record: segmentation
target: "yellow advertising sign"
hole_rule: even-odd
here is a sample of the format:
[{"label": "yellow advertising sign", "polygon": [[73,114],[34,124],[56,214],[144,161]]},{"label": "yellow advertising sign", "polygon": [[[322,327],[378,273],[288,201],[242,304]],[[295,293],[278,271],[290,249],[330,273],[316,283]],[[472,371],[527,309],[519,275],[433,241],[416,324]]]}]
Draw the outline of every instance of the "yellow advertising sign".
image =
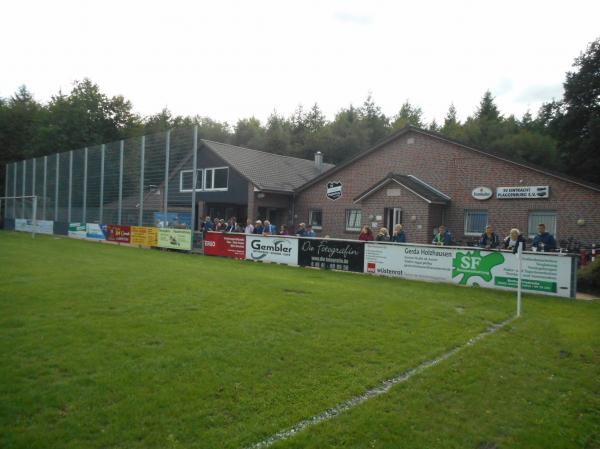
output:
[{"label": "yellow advertising sign", "polygon": [[152,246],[158,246],[158,228],[152,227],[147,227],[131,226],[131,244],[135,245]]}]

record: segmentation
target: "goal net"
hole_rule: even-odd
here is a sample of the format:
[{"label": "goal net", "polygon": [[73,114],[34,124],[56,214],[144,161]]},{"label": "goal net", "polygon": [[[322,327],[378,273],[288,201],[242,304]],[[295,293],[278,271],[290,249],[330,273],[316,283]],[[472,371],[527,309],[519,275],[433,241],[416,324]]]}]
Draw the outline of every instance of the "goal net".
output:
[{"label": "goal net", "polygon": [[10,196],[0,197],[0,226],[2,229],[19,231],[31,233],[33,238],[38,233],[53,233],[50,225],[44,220],[40,220],[38,208],[38,198],[35,194],[31,196]]}]

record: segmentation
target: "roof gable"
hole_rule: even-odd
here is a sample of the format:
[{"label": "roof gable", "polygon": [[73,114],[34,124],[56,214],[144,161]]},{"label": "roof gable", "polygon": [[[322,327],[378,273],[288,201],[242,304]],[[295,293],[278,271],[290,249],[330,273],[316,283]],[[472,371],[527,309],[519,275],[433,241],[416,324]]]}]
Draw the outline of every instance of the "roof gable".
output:
[{"label": "roof gable", "polygon": [[387,176],[357,196],[353,201],[356,203],[361,201],[374,194],[390,183],[394,183],[403,187],[430,204],[437,204],[448,205],[451,199],[449,196],[438,190],[415,176],[390,173]]}]

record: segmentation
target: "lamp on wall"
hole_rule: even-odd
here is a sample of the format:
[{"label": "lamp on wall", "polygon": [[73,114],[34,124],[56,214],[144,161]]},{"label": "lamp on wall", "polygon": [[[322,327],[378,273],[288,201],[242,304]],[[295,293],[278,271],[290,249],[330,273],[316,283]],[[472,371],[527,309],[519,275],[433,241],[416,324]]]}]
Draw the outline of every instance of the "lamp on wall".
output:
[{"label": "lamp on wall", "polygon": [[259,199],[261,199],[265,198],[265,194],[261,192],[260,191],[257,195],[258,200]]},{"label": "lamp on wall", "polygon": [[586,222],[585,219],[579,218],[581,219],[578,219],[576,223],[577,223],[578,226],[582,226],[585,225]]},{"label": "lamp on wall", "polygon": [[416,215],[412,215],[410,218],[411,221],[414,222],[415,222],[417,218]]}]

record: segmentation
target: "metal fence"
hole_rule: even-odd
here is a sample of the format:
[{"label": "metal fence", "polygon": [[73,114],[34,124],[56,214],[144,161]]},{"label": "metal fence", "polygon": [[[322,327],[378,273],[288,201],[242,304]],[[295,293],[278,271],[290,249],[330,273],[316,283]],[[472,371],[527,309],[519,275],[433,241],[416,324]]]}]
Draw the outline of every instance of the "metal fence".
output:
[{"label": "metal fence", "polygon": [[[183,167],[192,169],[194,174],[193,185],[196,185],[196,173],[198,138],[198,127],[173,129],[166,132],[123,140],[11,163],[6,166],[5,196],[12,197],[37,195],[39,201],[35,219],[67,223],[90,223],[147,226],[170,226],[195,228],[195,190],[184,196],[170,186],[179,185],[178,173]],[[22,199],[5,200],[3,212],[5,219],[34,219],[30,201]]]}]

